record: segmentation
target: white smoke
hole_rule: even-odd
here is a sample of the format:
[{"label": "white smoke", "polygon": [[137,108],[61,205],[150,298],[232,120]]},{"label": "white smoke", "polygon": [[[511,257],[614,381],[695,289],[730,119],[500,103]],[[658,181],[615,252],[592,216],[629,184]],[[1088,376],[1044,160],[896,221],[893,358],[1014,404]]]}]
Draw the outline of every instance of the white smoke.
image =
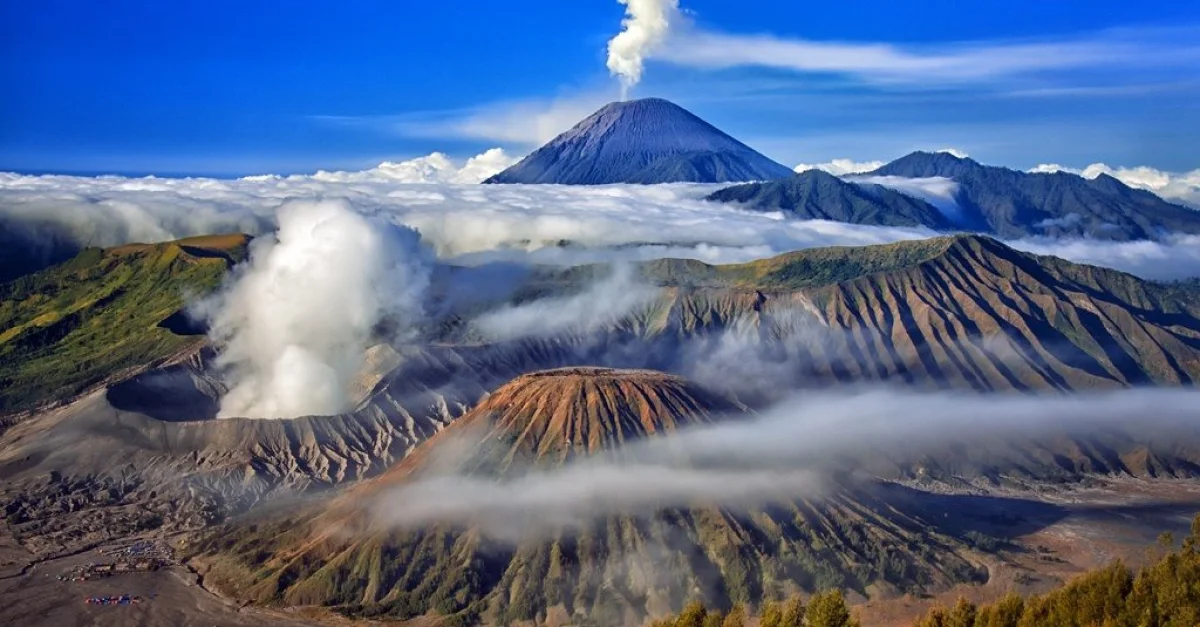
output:
[{"label": "white smoke", "polygon": [[222,400],[219,416],[280,418],[334,414],[352,409],[347,387],[363,364],[363,352],[372,333],[385,315],[399,324],[410,323],[419,315],[431,265],[416,231],[358,214],[344,201],[292,201],[278,209],[279,233],[255,239],[248,267],[237,274],[231,286],[201,306],[211,313],[211,336],[221,349],[219,363],[231,376],[231,388]]},{"label": "white smoke", "polygon": [[664,42],[671,26],[679,15],[679,0],[617,0],[626,6],[626,18],[622,20],[622,30],[608,42],[607,66],[612,74],[619,77],[622,83],[622,101],[628,96],[628,90],[640,82],[646,60],[652,52]]}]

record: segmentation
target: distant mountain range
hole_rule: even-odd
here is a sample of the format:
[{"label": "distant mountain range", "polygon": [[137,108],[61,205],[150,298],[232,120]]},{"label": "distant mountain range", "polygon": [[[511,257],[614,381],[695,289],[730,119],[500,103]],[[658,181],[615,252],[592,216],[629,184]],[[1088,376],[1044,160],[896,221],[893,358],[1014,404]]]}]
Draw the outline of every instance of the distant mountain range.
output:
[{"label": "distant mountain range", "polygon": [[[743,207],[764,211],[783,211],[798,219],[829,219],[853,223],[894,226],[922,226],[939,230],[955,229],[982,232],[1010,239],[1031,236],[1084,237],[1115,240],[1156,239],[1169,232],[1200,233],[1200,212],[1167,202],[1148,191],[1131,188],[1108,174],[1091,180],[1072,173],[1031,173],[980,164],[974,160],[945,153],[914,152],[864,175],[840,179],[811,171],[778,180],[743,185],[721,190],[707,197],[710,201],[739,203]],[[923,200],[910,196],[906,202],[878,191],[878,184],[912,187],[920,179],[943,178],[954,185],[954,213],[944,211]]]},{"label": "distant mountain range", "polygon": [[769,159],[674,103],[662,99],[651,98],[609,104],[511,167],[488,179],[484,183],[531,183],[585,185],[625,183],[644,184],[683,182],[719,183],[776,179],[792,175],[791,169]]},{"label": "distant mountain range", "polygon": [[787,178],[763,183],[752,183],[725,188],[708,196],[708,200],[720,202],[733,202],[764,211],[782,211],[795,218],[828,220],[858,224],[893,226],[924,226],[940,230],[952,230],[957,226],[938,209],[925,201],[880,185],[852,183],[820,170],[810,170]]},{"label": "distant mountain range", "polygon": [[[1108,174],[1091,180],[1069,172],[1030,173],[986,165],[945,152],[915,152],[864,175],[840,178],[816,170],[797,174],[757,152],[674,103],[662,99],[652,98],[609,104],[485,183],[564,184],[571,185],[745,182],[709,195],[707,200],[737,204],[753,210],[782,211],[797,219],[820,219],[879,226],[921,226],[943,231],[966,230],[1010,238],[1034,236],[1088,237],[1115,240],[1155,239],[1172,232],[1200,233],[1200,212],[1167,202],[1148,191],[1130,188]],[[912,190],[922,182],[909,179],[944,179],[955,191],[940,208]]]}]

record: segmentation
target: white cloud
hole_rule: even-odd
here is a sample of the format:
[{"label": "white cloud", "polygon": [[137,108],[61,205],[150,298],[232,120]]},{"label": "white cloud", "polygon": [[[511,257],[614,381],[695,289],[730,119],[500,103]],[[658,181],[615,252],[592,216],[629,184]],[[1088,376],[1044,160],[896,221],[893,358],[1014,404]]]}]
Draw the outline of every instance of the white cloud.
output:
[{"label": "white cloud", "polygon": [[637,281],[630,266],[618,263],[612,275],[589,285],[587,289],[577,294],[535,300],[524,304],[499,307],[473,320],[472,325],[494,341],[541,335],[553,335],[567,332],[585,333],[612,325],[636,309],[653,301],[659,294],[658,290]]},{"label": "white cloud", "polygon": [[956,199],[958,185],[954,180],[943,177],[912,178],[895,176],[850,176],[845,179],[850,182],[878,185],[889,188],[910,196],[924,200],[940,210],[950,221],[961,222],[964,214]]},{"label": "white cloud", "polygon": [[[643,513],[667,507],[701,504],[735,508],[752,508],[784,498],[821,498],[830,485],[828,472],[838,470],[838,460],[877,458],[914,462],[948,445],[968,445],[981,439],[1023,439],[1062,435],[1081,436],[1100,430],[1129,429],[1129,415],[1145,416],[1137,425],[1138,437],[1189,433],[1198,392],[1178,389],[1139,389],[1065,395],[977,395],[945,392],[917,393],[885,389],[861,389],[848,392],[810,391],[748,419],[742,417],[684,429],[667,437],[654,437],[623,445],[620,455],[577,458],[555,468],[521,468],[507,480],[451,474],[432,475],[383,491],[366,506],[380,521],[404,529],[439,522],[476,525],[495,538],[513,541],[580,525],[596,517],[622,513]],[[452,468],[460,453],[453,444],[434,450],[436,460]]]},{"label": "white cloud", "polygon": [[869,172],[883,166],[885,162],[879,161],[856,162],[851,159],[841,158],[835,158],[828,162],[812,164],[802,163],[795,166],[794,171],[799,173],[811,170],[821,170],[839,176],[847,174],[852,174]]},{"label": "white cloud", "polygon": [[618,97],[617,91],[609,89],[592,89],[548,99],[538,98],[494,102],[464,110],[441,112],[408,117],[382,117],[376,122],[404,135],[417,137],[470,139],[532,147],[546,143]]},{"label": "white cloud", "polygon": [[1149,190],[1164,198],[1185,204],[1193,208],[1200,209],[1200,169],[1184,172],[1168,172],[1146,166],[1124,167],[1112,167],[1102,163],[1094,163],[1082,169],[1071,168],[1057,164],[1040,164],[1029,171],[1036,173],[1069,172],[1091,179],[1096,178],[1102,174],[1110,175],[1131,187]]},{"label": "white cloud", "polygon": [[1162,44],[1162,34],[1151,30],[1106,31],[1079,38],[1020,42],[989,41],[961,42],[936,45],[902,45],[884,42],[835,42],[781,37],[765,34],[734,34],[711,31],[692,25],[684,25],[667,38],[666,42],[651,58],[689,67],[712,69],[755,66],[807,73],[839,74],[874,83],[947,84],[984,81],[1025,75],[1086,69],[1189,67],[1200,51],[1193,47]]},{"label": "white cloud", "polygon": [[955,148],[949,147],[951,148],[942,148],[936,152],[948,154],[960,159],[965,159],[969,157],[969,154],[962,150]]},{"label": "white cloud", "polygon": [[[470,262],[498,259],[566,264],[605,260],[686,257],[716,263],[748,261],[798,249],[829,245],[862,245],[928,237],[936,234],[920,228],[872,227],[835,222],[785,220],[781,214],[753,212],[701,200],[720,186],[694,184],[579,186],[531,185],[496,186],[442,183],[402,183],[373,169],[364,174],[251,177],[237,180],[0,175],[0,223],[33,240],[53,238],[81,245],[113,245],[134,241],[156,241],[215,232],[265,233],[275,227],[275,210],[287,200],[310,198],[345,199],[354,210],[417,229],[440,256]],[[1032,240],[1011,242],[1016,247],[1131,271],[1154,279],[1200,275],[1200,245],[1180,236],[1159,242],[1133,242]]]},{"label": "white cloud", "polygon": [[[460,165],[443,153],[435,152],[427,156],[399,162],[384,162],[369,170],[349,172],[343,171],[319,171],[310,177],[317,181],[331,183],[369,182],[373,181],[403,183],[478,183],[512,165],[520,159],[509,156],[502,148],[494,148],[468,159],[464,164]],[[279,177],[247,177],[245,180],[274,180]]]}]

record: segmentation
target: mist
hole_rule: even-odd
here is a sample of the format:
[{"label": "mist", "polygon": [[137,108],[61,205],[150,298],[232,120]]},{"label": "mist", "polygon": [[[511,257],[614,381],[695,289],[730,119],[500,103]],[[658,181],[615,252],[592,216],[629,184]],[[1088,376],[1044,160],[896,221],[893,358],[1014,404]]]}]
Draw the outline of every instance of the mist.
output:
[{"label": "mist", "polygon": [[[369,506],[379,522],[399,528],[413,528],[438,523],[476,526],[493,538],[516,542],[575,528],[609,515],[646,515],[670,507],[711,506],[746,511],[786,499],[818,499],[841,490],[853,490],[855,481],[873,481],[868,461],[881,457],[915,462],[925,455],[983,439],[1040,440],[1063,436],[1085,437],[1099,430],[1126,430],[1142,439],[1194,433],[1200,392],[1180,389],[1132,389],[1064,395],[985,395],[945,392],[925,394],[890,388],[861,388],[856,390],[816,391],[799,394],[758,415],[728,417],[722,421],[628,444],[612,454],[569,461],[557,468],[529,467],[500,478],[434,472],[376,496]],[[448,468],[465,449],[443,441],[435,451],[448,451],[433,465]]]},{"label": "mist", "polygon": [[423,249],[416,231],[358,214],[345,201],[291,201],[278,209],[279,232],[253,240],[249,263],[237,271],[228,286],[198,307],[210,320],[210,338],[220,351],[216,364],[227,376],[230,390],[223,396],[218,417],[286,418],[340,413],[354,408],[348,391],[352,378],[359,372],[374,328],[386,317],[394,329],[409,328],[419,319],[433,257]]},{"label": "mist", "polygon": [[508,340],[534,336],[551,336],[564,333],[585,334],[613,326],[636,310],[654,301],[661,294],[659,289],[638,280],[631,265],[622,263],[612,267],[609,275],[592,281],[581,291],[572,295],[543,298],[516,305],[506,305],[493,309],[472,321],[472,326],[491,340]]}]

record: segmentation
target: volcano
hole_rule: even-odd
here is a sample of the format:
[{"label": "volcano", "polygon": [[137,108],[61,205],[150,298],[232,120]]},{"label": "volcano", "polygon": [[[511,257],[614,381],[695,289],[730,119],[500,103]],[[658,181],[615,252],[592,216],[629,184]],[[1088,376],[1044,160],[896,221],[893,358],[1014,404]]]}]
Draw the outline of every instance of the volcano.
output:
[{"label": "volcano", "polygon": [[[433,613],[458,622],[492,622],[635,624],[643,617],[677,609],[694,597],[719,606],[755,602],[797,588],[811,590],[849,582],[883,581],[904,589],[976,579],[979,572],[957,554],[954,542],[901,511],[890,496],[868,487],[842,488],[811,501],[801,496],[782,496],[768,504],[728,507],[700,499],[682,506],[600,510],[570,525],[543,524],[546,512],[528,511],[531,530],[516,537],[496,537],[481,519],[425,519],[415,525],[379,516],[380,505],[400,514],[423,506],[405,487],[437,485],[436,499],[480,499],[481,492],[452,493],[454,483],[421,484],[450,476],[475,480],[487,477],[504,487],[532,467],[548,472],[577,456],[620,461],[622,448],[647,438],[668,438],[685,427],[746,417],[744,408],[679,377],[652,371],[569,367],[523,375],[506,384],[383,475],[301,515],[229,526],[210,537],[203,560],[214,565],[205,579],[252,602],[331,606],[343,614],[404,620]],[[644,487],[652,490],[658,477],[647,471]]]},{"label": "volcano", "polygon": [[757,152],[681,107],[667,100],[650,98],[609,104],[506,170],[488,179],[485,183],[563,184],[586,185],[626,183],[647,184],[682,182],[714,183],[768,180],[791,176],[791,170]]}]

